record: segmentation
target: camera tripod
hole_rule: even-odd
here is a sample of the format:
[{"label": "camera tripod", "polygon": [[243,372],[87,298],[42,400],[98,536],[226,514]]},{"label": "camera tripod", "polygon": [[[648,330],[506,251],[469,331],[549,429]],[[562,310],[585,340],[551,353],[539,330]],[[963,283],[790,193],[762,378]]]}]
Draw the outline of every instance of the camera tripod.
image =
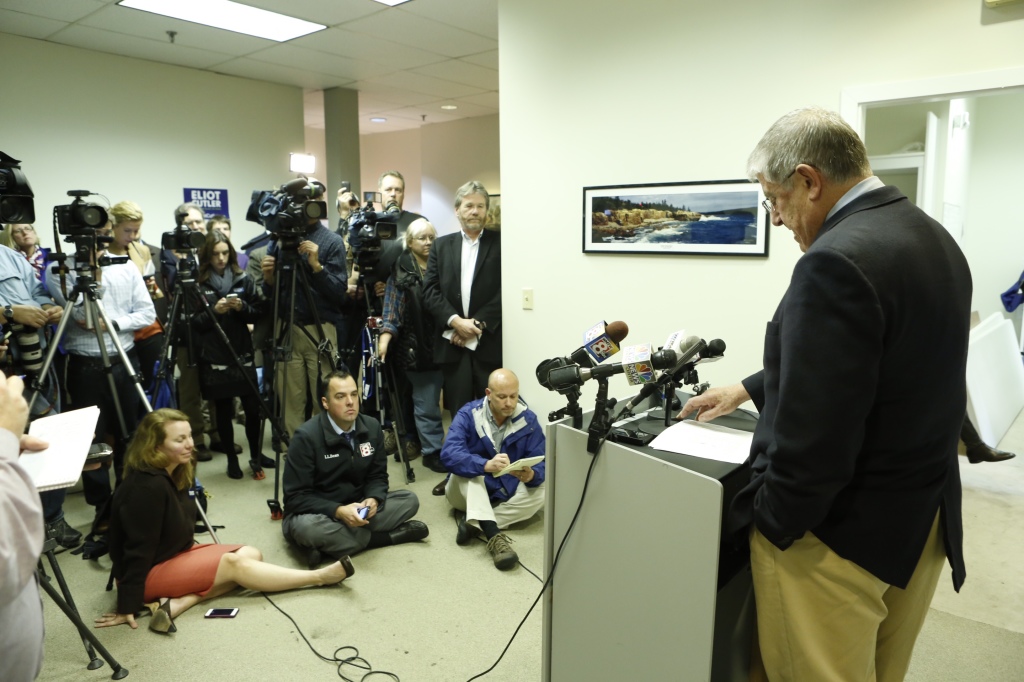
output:
[{"label": "camera tripod", "polygon": [[[229,339],[218,321],[210,303],[203,294],[195,277],[194,256],[190,255],[178,258],[164,344],[160,356],[160,368],[154,379],[155,386],[173,374],[177,356],[176,328],[179,323],[184,324],[186,359],[193,365],[194,351],[191,322],[199,305],[208,314],[221,344],[228,351],[233,363],[245,380],[253,394],[257,395],[261,418],[261,433],[263,423],[268,420],[277,438],[284,430],[260,394],[258,385],[246,369],[246,365],[232,347]],[[262,434],[255,459],[249,459],[254,479],[263,480],[265,476],[259,457],[262,453]],[[207,527],[213,530],[207,522]]]},{"label": "camera tripod", "polygon": [[405,417],[402,413],[393,363],[381,362],[377,349],[383,320],[378,317],[368,317],[365,329],[365,338],[368,349],[367,357],[364,366],[364,382],[368,373],[373,371],[373,391],[376,413],[380,415],[382,427],[386,419],[390,418],[392,431],[397,445],[396,458],[403,464],[407,483],[415,482],[415,474],[403,447],[404,438],[407,433]]},{"label": "camera tripod", "polygon": [[[292,331],[295,327],[310,340],[317,350],[317,367],[318,385],[312,388],[313,400],[318,400],[322,392],[319,385],[323,375],[320,368],[325,357],[330,372],[336,368],[334,349],[324,333],[323,325],[315,305],[307,273],[301,266],[296,244],[287,243],[279,239],[275,258],[273,304],[273,319],[278,326],[271,351],[265,355],[264,381],[277,381],[276,373],[277,365],[282,364],[279,386],[287,386],[288,368],[288,359],[292,352]],[[272,391],[276,398],[274,411],[276,418],[270,417],[274,426],[273,445],[276,461],[274,488],[274,498],[266,500],[273,520],[283,520],[283,510],[280,501],[282,447],[289,443],[289,435],[282,426],[287,408],[287,392],[283,390]],[[299,287],[311,314],[316,331],[317,339],[302,325],[295,325],[296,304]],[[288,305],[286,317],[281,315],[282,289],[287,286]]]}]

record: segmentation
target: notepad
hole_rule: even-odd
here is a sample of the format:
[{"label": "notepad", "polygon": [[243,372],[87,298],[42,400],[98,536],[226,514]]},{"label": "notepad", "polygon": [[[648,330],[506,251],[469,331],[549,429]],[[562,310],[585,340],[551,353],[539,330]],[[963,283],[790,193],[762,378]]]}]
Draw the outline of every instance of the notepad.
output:
[{"label": "notepad", "polygon": [[38,419],[30,424],[29,434],[48,442],[49,446],[46,450],[23,453],[17,461],[29,475],[38,491],[44,491],[71,487],[79,478],[92,442],[99,414],[99,407],[91,406]]},{"label": "notepad", "polygon": [[511,463],[503,469],[493,474],[496,478],[514,471],[525,470],[523,469],[529,468],[545,459],[544,455],[529,457],[522,458]]}]

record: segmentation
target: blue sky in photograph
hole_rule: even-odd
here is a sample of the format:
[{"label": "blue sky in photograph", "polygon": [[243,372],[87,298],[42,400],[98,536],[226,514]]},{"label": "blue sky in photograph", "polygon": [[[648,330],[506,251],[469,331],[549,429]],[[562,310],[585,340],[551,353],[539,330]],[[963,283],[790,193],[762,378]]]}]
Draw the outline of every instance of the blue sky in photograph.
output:
[{"label": "blue sky in photograph", "polygon": [[638,195],[625,195],[618,198],[636,203],[665,203],[680,208],[684,205],[691,210],[698,212],[705,213],[731,209],[756,207],[757,201],[757,191],[753,190],[749,192],[705,192],[681,195],[674,194]]}]

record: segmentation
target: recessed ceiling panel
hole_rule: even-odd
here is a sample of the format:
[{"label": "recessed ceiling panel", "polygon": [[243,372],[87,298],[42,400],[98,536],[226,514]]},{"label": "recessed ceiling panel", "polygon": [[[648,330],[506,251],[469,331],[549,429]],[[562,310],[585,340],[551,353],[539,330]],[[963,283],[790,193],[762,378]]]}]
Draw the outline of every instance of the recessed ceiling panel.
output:
[{"label": "recessed ceiling panel", "polygon": [[498,41],[498,0],[430,0],[411,2],[399,7],[402,11],[454,26]]},{"label": "recessed ceiling panel", "polygon": [[204,68],[224,61],[228,55],[181,45],[176,45],[83,26],[76,24],[72,24],[51,37],[50,41],[97,51],[194,68]]},{"label": "recessed ceiling panel", "polygon": [[297,83],[302,87],[312,89],[322,89],[332,87],[343,87],[354,81],[343,78],[302,69],[256,61],[250,58],[237,58],[218,65],[211,70],[222,73],[295,86]]},{"label": "recessed ceiling panel", "polygon": [[22,13],[8,10],[0,9],[0,31],[6,33],[39,39],[45,39],[68,25],[67,22]]},{"label": "recessed ceiling panel", "polygon": [[390,67],[352,59],[345,57],[318,52],[287,44],[281,44],[250,55],[250,59],[303,69],[310,69],[354,81],[382,75],[394,71]]},{"label": "recessed ceiling panel", "polygon": [[488,90],[498,90],[498,71],[475,65],[456,59],[415,68],[414,72],[464,84]]},{"label": "recessed ceiling panel", "polygon": [[67,22],[74,22],[104,7],[106,3],[101,0],[77,0],[73,1],[65,0],[0,0],[0,9],[7,9],[35,16],[39,16]]},{"label": "recessed ceiling panel", "polygon": [[398,69],[403,69],[446,60],[445,55],[418,49],[387,40],[339,28],[332,28],[291,41],[290,44],[351,58],[383,64]]},{"label": "recessed ceiling panel", "polygon": [[356,31],[380,38],[452,57],[479,53],[497,48],[497,41],[486,37],[406,12],[392,11],[377,14],[346,24],[345,29]]}]

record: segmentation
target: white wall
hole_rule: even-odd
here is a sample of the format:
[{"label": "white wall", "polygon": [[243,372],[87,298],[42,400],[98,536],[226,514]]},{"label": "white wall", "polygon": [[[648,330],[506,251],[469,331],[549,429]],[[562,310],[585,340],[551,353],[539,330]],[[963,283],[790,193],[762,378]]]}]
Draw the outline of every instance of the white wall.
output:
[{"label": "white wall", "polygon": [[963,247],[971,267],[974,282],[973,309],[979,311],[983,319],[994,312],[1006,314],[998,295],[1012,286],[1024,269],[1024,216],[1017,202],[1024,184],[1024,130],[1021,125],[1024,118],[1024,93],[975,98],[969,131],[972,138],[972,164],[967,190]]},{"label": "white wall", "polygon": [[405,197],[403,205],[404,210],[420,213],[422,208],[421,186],[422,160],[420,129],[387,133],[380,133],[360,136],[361,185],[358,189],[361,198],[362,192],[377,191],[377,184],[380,174],[389,170],[398,170],[405,179]]},{"label": "white wall", "polygon": [[161,232],[174,227],[173,210],[181,201],[184,187],[223,188],[229,190],[229,205],[238,244],[263,229],[244,220],[252,190],[270,188],[288,180],[288,153],[303,148],[302,94],[300,89],[73,48],[6,34],[0,40],[0,63],[6,64],[3,77],[4,105],[0,110],[0,149],[20,160],[36,194],[37,227],[45,245],[52,245],[51,214],[53,205],[68,203],[68,189],[87,189],[104,194],[112,204],[125,199],[137,201],[144,211],[143,237],[151,243],[158,242]]},{"label": "white wall", "polygon": [[[622,319],[630,325],[629,342],[661,342],[670,330],[683,327],[706,338],[721,337],[728,343],[727,359],[701,371],[701,379],[729,383],[760,367],[764,327],[785,289],[799,251],[785,228],[772,229],[769,259],[734,259],[667,256],[582,255],[582,187],[595,185],[743,178],[747,155],[770,124],[786,111],[815,103],[838,110],[843,87],[1017,66],[1024,64],[1022,21],[981,26],[980,3],[868,0],[854,7],[843,3],[744,3],[740,6],[639,0],[627,5],[609,0],[521,0],[499,4],[502,192],[503,222],[516,228],[503,233],[505,363],[521,375],[523,393],[540,414],[563,404],[560,396],[541,390],[532,375],[539,360],[575,349],[584,330],[597,319]],[[520,298],[524,286],[535,290],[535,310],[521,311]],[[612,380],[612,394],[627,395],[625,382]],[[592,403],[595,388],[588,385],[583,401]],[[941,37],[957,35],[955,51]]]}]

